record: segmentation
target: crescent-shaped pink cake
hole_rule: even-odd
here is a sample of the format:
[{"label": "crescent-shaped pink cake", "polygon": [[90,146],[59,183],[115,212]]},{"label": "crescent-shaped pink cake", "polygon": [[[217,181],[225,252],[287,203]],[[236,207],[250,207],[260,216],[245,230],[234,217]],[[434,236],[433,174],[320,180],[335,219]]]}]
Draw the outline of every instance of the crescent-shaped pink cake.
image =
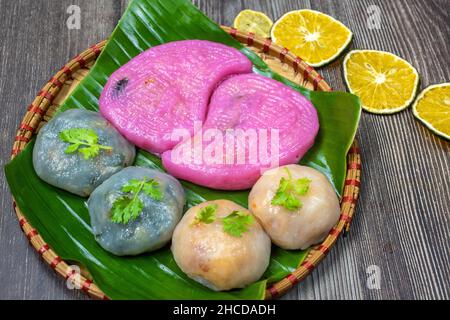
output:
[{"label": "crescent-shaped pink cake", "polygon": [[185,129],[192,133],[196,121],[204,122],[209,100],[214,89],[222,80],[231,75],[251,72],[252,64],[248,58],[236,49],[214,42],[198,40],[175,41],[148,49],[131,60],[112,74],[107,82],[101,95],[99,103],[101,114],[115,126],[120,133],[137,146],[153,153],[159,154],[174,147],[179,141],[173,139],[172,134],[174,129]]},{"label": "crescent-shaped pink cake", "polygon": [[312,146],[319,127],[319,123],[316,110],[309,100],[293,89],[275,80],[255,74],[245,74],[231,77],[220,84],[212,95],[206,120],[201,132],[197,132],[194,136],[178,144],[173,150],[164,152],[162,158],[164,167],[172,176],[215,189],[237,190],[250,188],[267,168],[297,163]]}]

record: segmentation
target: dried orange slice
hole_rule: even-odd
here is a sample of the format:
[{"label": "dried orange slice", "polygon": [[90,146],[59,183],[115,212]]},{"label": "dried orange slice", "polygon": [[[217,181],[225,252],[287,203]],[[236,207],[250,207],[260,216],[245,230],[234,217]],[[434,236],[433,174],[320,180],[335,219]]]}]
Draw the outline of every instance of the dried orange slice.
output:
[{"label": "dried orange slice", "polygon": [[381,51],[369,50],[355,50],[348,53],[344,60],[343,67],[345,80],[350,92],[360,97],[363,109],[371,113],[388,114],[398,112],[408,107],[413,101],[416,95],[419,81],[419,76],[416,69],[405,60],[391,53]]},{"label": "dried orange slice", "polygon": [[272,27],[273,23],[271,19],[266,15],[264,13],[247,9],[240,12],[236,17],[233,24],[233,27],[243,32],[247,33],[251,32],[259,36],[267,38],[270,36],[270,31]]},{"label": "dried orange slice", "polygon": [[288,12],[275,22],[271,32],[272,40],[279,45],[285,47],[298,56],[311,66],[316,67],[322,66],[332,61],[339,56],[351,41],[353,34],[347,27],[337,20],[332,17],[320,12],[306,9]]},{"label": "dried orange slice", "polygon": [[430,86],[421,92],[412,107],[414,116],[418,119],[431,130],[438,135],[450,140],[450,83],[444,83]]}]

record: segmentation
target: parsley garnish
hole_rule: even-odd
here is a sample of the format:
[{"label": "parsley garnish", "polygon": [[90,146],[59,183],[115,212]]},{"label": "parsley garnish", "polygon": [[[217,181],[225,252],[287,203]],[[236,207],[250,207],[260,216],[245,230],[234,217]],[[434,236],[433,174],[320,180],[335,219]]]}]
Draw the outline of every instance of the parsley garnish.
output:
[{"label": "parsley garnish", "polygon": [[251,215],[241,211],[234,211],[230,214],[222,219],[223,225],[223,231],[235,237],[241,237],[244,232],[248,231],[248,227],[251,226],[254,221],[254,217]]},{"label": "parsley garnish", "polygon": [[96,157],[99,153],[101,149],[108,150],[112,150],[112,147],[108,146],[104,146],[98,143],[98,136],[94,130],[86,128],[71,128],[63,131],[59,133],[59,139],[70,144],[65,151],[66,154],[70,154],[77,151],[82,154],[83,154],[85,160]]},{"label": "parsley garnish", "polygon": [[209,204],[201,209],[197,214],[192,224],[193,225],[195,225],[201,223],[209,224],[215,221],[215,217],[218,206],[217,204]]},{"label": "parsley garnish", "polygon": [[304,195],[308,192],[311,180],[307,178],[302,178],[295,180],[293,179],[289,170],[285,168],[288,174],[288,179],[283,177],[280,179],[280,183],[275,195],[272,200],[271,204],[282,206],[291,211],[297,210],[301,208],[303,204],[298,197]]},{"label": "parsley garnish", "polygon": [[128,193],[130,195],[124,195],[116,199],[113,204],[111,211],[112,215],[111,220],[116,223],[121,223],[125,224],[132,220],[136,219],[142,212],[144,205],[138,196],[142,192],[156,200],[160,201],[163,196],[158,182],[153,179],[148,180],[145,176],[143,180],[133,179],[129,180],[122,188],[122,192]]}]

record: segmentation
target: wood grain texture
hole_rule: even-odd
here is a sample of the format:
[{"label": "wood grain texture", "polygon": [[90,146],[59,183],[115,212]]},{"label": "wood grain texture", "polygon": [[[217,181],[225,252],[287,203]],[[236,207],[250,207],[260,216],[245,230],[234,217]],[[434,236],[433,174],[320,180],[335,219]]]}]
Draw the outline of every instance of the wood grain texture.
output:
[{"label": "wood grain texture", "polygon": [[[435,136],[414,119],[410,109],[393,116],[380,116],[364,113],[358,134],[363,160],[363,174],[360,200],[350,234],[339,242],[314,273],[282,299],[449,299],[450,169],[450,143]],[[111,33],[127,4],[126,0],[15,0],[0,0],[0,104],[4,112],[0,120],[1,144],[1,166],[7,163],[16,129],[28,105],[45,81],[69,59],[90,45],[104,39]],[[421,89],[433,83],[450,82],[450,65],[448,59],[450,33],[448,0],[433,1],[385,0],[306,1],[300,0],[237,0],[233,1],[193,0],[195,4],[212,19],[221,24],[230,25],[238,12],[246,8],[264,11],[275,20],[287,11],[303,8],[310,8],[328,13],[346,24],[356,34],[351,47],[384,50],[400,55],[412,63],[421,74]],[[20,230],[12,208],[9,190],[2,173],[0,184],[1,191],[0,206],[2,210],[0,217],[0,299],[86,299],[78,290],[68,290],[63,281],[41,262]],[[341,69],[342,57],[330,65],[318,70],[336,90],[345,90]],[[80,30],[68,30],[66,26],[67,8],[74,3],[81,8],[82,24]],[[371,265],[378,265],[381,271],[381,290],[368,290],[366,269]],[[367,26],[369,5],[377,5],[381,11],[381,29],[370,30]]]}]

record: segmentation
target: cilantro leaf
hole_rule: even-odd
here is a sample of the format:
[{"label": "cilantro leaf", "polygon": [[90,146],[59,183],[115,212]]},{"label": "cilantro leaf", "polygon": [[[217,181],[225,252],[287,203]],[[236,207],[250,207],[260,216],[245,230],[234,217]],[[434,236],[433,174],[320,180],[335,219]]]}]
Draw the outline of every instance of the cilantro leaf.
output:
[{"label": "cilantro leaf", "polygon": [[65,150],[65,154],[70,154],[77,151],[83,155],[84,159],[88,159],[96,157],[99,153],[101,149],[108,150],[112,150],[112,147],[108,146],[104,146],[98,143],[98,136],[94,130],[86,128],[73,128],[64,130],[59,133],[59,139],[70,144]]},{"label": "cilantro leaf", "polygon": [[69,145],[65,150],[65,153],[68,154],[75,152],[76,152],[80,145],[78,144],[71,144],[73,145]]},{"label": "cilantro leaf", "polygon": [[294,182],[293,187],[295,191],[298,195],[304,195],[308,192],[311,181],[310,179],[306,178],[301,178],[295,181]]},{"label": "cilantro leaf", "polygon": [[127,196],[123,196],[118,198],[117,198],[113,205],[111,212],[112,216],[111,215],[111,220],[116,223],[121,223],[125,224],[132,220],[135,220],[139,216],[143,209],[143,205],[142,201],[138,198],[131,198]]},{"label": "cilantro leaf", "polygon": [[[137,179],[130,179],[126,184],[122,186],[122,191],[126,193],[136,193],[139,191],[141,183],[141,181]],[[146,177],[143,178],[146,179]]]},{"label": "cilantro leaf", "polygon": [[286,171],[288,172],[288,179],[282,177],[278,188],[271,202],[274,205],[282,206],[290,211],[294,211],[300,209],[303,205],[302,201],[296,196],[301,196],[306,194],[308,192],[311,180],[307,178],[302,178],[295,180],[292,177],[290,172],[286,167]]},{"label": "cilantro leaf", "polygon": [[149,182],[144,183],[143,188],[144,193],[156,200],[161,200],[163,196],[159,183],[155,180],[151,179],[153,180],[147,181]]},{"label": "cilantro leaf", "polygon": [[299,209],[302,205],[299,199],[293,195],[289,193],[283,192],[277,192],[272,200],[272,204],[274,205],[283,206],[290,211],[293,211]]},{"label": "cilantro leaf", "polygon": [[113,204],[111,210],[111,220],[112,222],[125,224],[139,217],[142,212],[144,205],[138,196],[142,192],[156,200],[160,201],[162,198],[162,192],[159,187],[159,183],[153,179],[148,180],[145,176],[143,180],[134,179],[130,179],[127,183],[122,186],[122,191],[128,195],[124,195],[116,199]]},{"label": "cilantro leaf", "polygon": [[100,152],[100,148],[94,145],[93,146],[80,148],[77,150],[83,155],[85,160],[98,156],[99,152]]},{"label": "cilantro leaf", "polygon": [[216,213],[218,206],[217,204],[211,204],[202,208],[197,214],[192,224],[193,225],[201,223],[209,224],[215,221],[216,215]]},{"label": "cilantro leaf", "polygon": [[243,233],[247,232],[249,227],[253,224],[255,218],[251,215],[241,211],[234,211],[230,214],[222,219],[223,225],[223,231],[235,237],[241,237]]}]

